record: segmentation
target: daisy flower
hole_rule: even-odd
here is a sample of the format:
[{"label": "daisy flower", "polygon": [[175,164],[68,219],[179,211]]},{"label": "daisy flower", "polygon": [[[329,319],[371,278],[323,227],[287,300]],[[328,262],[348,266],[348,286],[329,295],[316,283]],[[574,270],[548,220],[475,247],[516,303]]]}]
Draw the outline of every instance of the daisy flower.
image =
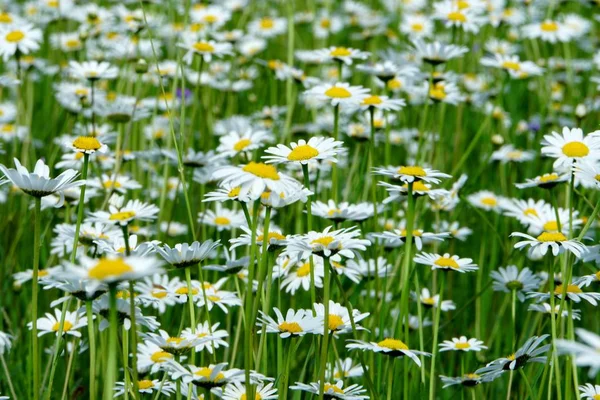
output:
[{"label": "daisy flower", "polygon": [[[343,381],[339,380],[334,384],[327,382],[324,383],[323,387],[323,398],[330,400],[338,399],[343,400],[365,400],[370,398],[365,393],[368,391],[361,386],[354,384],[344,388]],[[320,386],[320,381],[305,384],[297,381],[295,385],[290,386],[290,389],[311,393],[317,397],[321,392]]]},{"label": "daisy flower", "polygon": [[417,57],[423,60],[423,61],[432,65],[437,65],[442,64],[452,59],[460,57],[470,51],[467,47],[441,43],[436,41],[431,43],[428,43],[420,39],[415,39],[412,43]]},{"label": "daisy flower", "polygon": [[440,305],[440,295],[438,294],[432,296],[428,288],[422,288],[419,297],[415,292],[411,292],[411,297],[415,300],[420,301],[423,306],[427,308],[435,308],[440,307],[443,312],[454,310],[456,307],[453,301],[449,300],[443,300]]},{"label": "daisy flower", "polygon": [[142,373],[149,371],[155,373],[164,368],[165,365],[168,360],[174,359],[174,355],[163,350],[157,344],[147,341],[143,341],[138,344],[137,354],[138,362],[138,370]]},{"label": "daisy flower", "polygon": [[333,46],[328,48],[315,51],[315,56],[320,59],[322,63],[328,62],[335,61],[343,63],[347,65],[351,65],[356,60],[365,60],[370,56],[370,52],[364,52],[356,49],[344,47],[337,47]]},{"label": "daisy flower", "polygon": [[561,22],[548,19],[526,25],[522,28],[524,38],[539,39],[543,41],[551,43],[562,42],[569,42],[573,37],[573,32],[571,28]]},{"label": "daisy flower", "polygon": [[[544,207],[546,207],[546,202],[542,200],[526,199],[528,200],[511,198],[501,200],[499,204],[503,211],[504,215],[506,215],[518,219],[522,224],[527,225],[531,224],[531,219],[539,216],[544,213]],[[555,211],[551,209],[553,213]]]},{"label": "daisy flower", "polygon": [[508,293],[515,291],[520,301],[524,302],[526,298],[525,294],[539,288],[541,284],[541,279],[528,268],[524,268],[519,271],[518,267],[514,265],[510,265],[505,268],[500,267],[497,271],[492,271],[490,275],[493,281],[493,290]]},{"label": "daisy flower", "polygon": [[188,353],[200,343],[208,340],[208,337],[186,336],[171,336],[165,331],[161,329],[156,333],[148,333],[143,335],[148,342],[155,344],[165,352],[178,356]]},{"label": "daisy flower", "polygon": [[579,184],[585,188],[596,189],[600,189],[600,166],[595,162],[591,162],[586,160],[577,163],[574,167],[574,171],[576,182],[576,184]]},{"label": "daisy flower", "polygon": [[42,31],[29,23],[21,22],[16,24],[10,24],[6,25],[0,24],[0,54],[5,62],[9,60],[9,58],[16,54],[20,55],[29,53],[38,50],[43,39]]},{"label": "daisy flower", "polygon": [[369,240],[358,238],[361,234],[360,230],[355,227],[347,228],[336,230],[330,230],[334,227],[330,226],[321,232],[311,231],[306,234],[290,236],[284,255],[296,255],[300,258],[307,258],[311,253],[319,256],[328,258],[334,255],[338,254],[343,257],[349,258],[353,258],[357,255],[359,251],[365,251],[367,246],[371,244]]},{"label": "daisy flower", "polygon": [[[61,207],[64,201],[64,196],[63,192],[68,189],[83,185],[86,182],[82,180],[77,181],[75,180],[78,175],[77,171],[70,169],[66,170],[55,178],[50,178],[50,169],[41,158],[37,161],[34,170],[30,173],[26,168],[22,166],[18,159],[14,158],[16,169],[7,168],[2,164],[0,164],[0,170],[10,182],[26,193],[34,197],[41,198],[56,193],[60,195],[60,200],[55,207]],[[0,185],[8,181],[0,181]]]},{"label": "daisy flower", "polygon": [[579,386],[579,389],[581,397],[585,399],[594,400],[600,398],[600,385],[594,385],[590,383],[585,384],[587,385],[583,385]]},{"label": "daisy flower", "polygon": [[466,32],[477,33],[482,25],[484,24],[485,20],[470,8],[463,8],[455,2],[450,0],[443,1],[437,2],[434,5],[434,18],[441,20],[447,28],[461,28]]},{"label": "daisy flower", "polygon": [[562,167],[571,167],[574,162],[578,162],[584,160],[598,160],[600,157],[600,136],[594,132],[585,136],[583,132],[580,128],[572,128],[564,127],[562,133],[553,132],[549,135],[545,135],[542,142],[543,146],[541,150],[542,154],[556,159],[553,166],[558,169]]},{"label": "daisy flower", "polygon": [[90,214],[90,219],[95,222],[99,222],[107,224],[116,224],[121,226],[125,226],[135,220],[138,221],[150,221],[155,219],[159,209],[155,205],[142,202],[138,200],[130,200],[123,206],[124,197],[113,194],[109,201],[109,211],[97,211]]},{"label": "daisy flower", "polygon": [[[329,305],[328,331],[332,334],[337,337],[337,335],[351,332],[353,328],[350,319],[349,310],[340,304],[330,300]],[[357,330],[366,330],[358,324],[361,321],[370,315],[370,313],[362,313],[355,308],[354,307],[352,315]],[[320,320],[321,325],[323,324],[325,317],[325,309],[324,304],[316,303],[313,306],[315,313],[315,317]],[[319,328],[319,333],[323,333],[324,329]],[[311,310],[307,310],[308,313],[311,313]]]},{"label": "daisy flower", "polygon": [[580,258],[586,253],[586,246],[577,240],[575,239],[568,239],[565,235],[560,232],[550,232],[544,231],[539,236],[535,237],[519,232],[514,232],[509,236],[514,237],[523,237],[525,240],[517,242],[513,248],[520,249],[531,245],[531,251],[539,251],[542,256],[546,254],[550,247],[552,250],[552,254],[556,256],[565,250],[569,251],[575,255],[575,257]]},{"label": "daisy flower", "polygon": [[517,163],[527,162],[535,159],[535,152],[526,150],[521,150],[516,148],[512,145],[508,144],[509,145],[504,145],[497,150],[492,153],[491,160],[494,161],[498,161],[503,164],[506,164],[510,162],[519,162]]},{"label": "daisy flower", "polygon": [[326,379],[341,379],[354,378],[363,376],[364,371],[361,365],[355,365],[353,360],[348,357],[344,359],[338,359],[332,364],[328,362],[326,369]]},{"label": "daisy flower", "polygon": [[370,95],[371,96],[364,98],[360,104],[361,109],[366,110],[371,110],[375,109],[387,111],[397,111],[404,107],[406,103],[404,99],[390,99],[388,96]]},{"label": "daisy flower", "polygon": [[[551,304],[545,303],[540,303],[538,304],[530,304],[527,311],[534,311],[542,313],[548,315],[552,315],[554,316],[561,315],[562,318],[569,318],[569,310],[564,309],[560,313],[560,304],[556,304],[553,312]],[[572,319],[576,320],[580,320],[581,316],[580,310],[572,309],[570,311]]]},{"label": "daisy flower", "polygon": [[[311,286],[311,278],[310,274],[311,270],[310,262],[306,260],[297,263],[296,267],[287,273],[285,277],[281,282],[281,289],[285,289],[287,293],[294,295],[297,290],[301,287],[306,291],[309,291]],[[324,268],[323,259],[319,257],[313,257],[314,281],[314,285],[317,289],[323,287]]]},{"label": "daisy flower", "polygon": [[472,264],[473,259],[467,258],[460,258],[457,256],[446,253],[442,256],[437,254],[425,253],[419,253],[414,258],[414,262],[419,264],[430,265],[433,270],[437,269],[461,272],[461,273],[473,271],[477,270],[479,268],[474,264]]},{"label": "daisy flower", "polygon": [[91,81],[114,79],[116,78],[119,72],[118,68],[105,61],[101,62],[95,61],[89,61],[79,62],[72,60],[69,63],[68,72],[73,78]]},{"label": "daisy flower", "polygon": [[[266,235],[268,242],[267,249],[270,251],[276,251],[286,246],[287,238],[280,230],[272,227]],[[232,250],[240,246],[251,246],[252,242],[252,231],[243,225],[241,228],[245,233],[236,238],[229,239],[232,245],[229,250]],[[255,238],[256,244],[262,252],[262,245],[265,238],[265,233],[263,229],[257,229]]]},{"label": "daisy flower", "polygon": [[165,244],[162,246],[155,245],[154,247],[159,255],[164,258],[165,261],[176,268],[184,268],[195,265],[207,258],[211,257],[218,246],[220,246],[220,241],[205,240],[203,243],[196,241],[191,244],[185,243],[178,243],[172,248]]},{"label": "daisy flower", "polygon": [[[289,309],[284,316],[278,308],[273,308],[276,316],[276,320],[261,311],[256,325],[265,328],[267,333],[278,333],[281,338],[287,338],[293,336],[303,336],[308,333],[317,334],[322,332],[321,326],[323,317],[315,317],[310,310],[297,310]],[[262,333],[262,329],[257,332]]]},{"label": "daisy flower", "polygon": [[242,211],[231,210],[224,207],[219,203],[217,203],[214,211],[209,209],[199,213],[199,217],[198,222],[204,224],[215,227],[220,232],[224,230],[229,230],[246,225],[246,220]]},{"label": "daisy flower", "polygon": [[214,57],[221,57],[232,54],[232,44],[227,42],[218,43],[213,40],[199,40],[193,36],[182,36],[182,42],[177,44],[178,47],[183,48],[186,52],[183,59],[188,65],[192,63],[195,55],[200,56],[204,62],[210,63]]},{"label": "daisy flower", "polygon": [[491,57],[485,57],[481,59],[480,63],[485,66],[501,69],[507,72],[510,77],[520,79],[532,76],[541,76],[545,70],[533,62],[529,61],[521,61],[518,55],[509,55],[496,53]]},{"label": "daisy flower", "polygon": [[67,145],[69,147],[79,153],[89,154],[93,154],[97,151],[101,153],[105,153],[108,149],[107,145],[100,142],[96,137],[92,136],[79,136]]},{"label": "daisy flower", "polygon": [[[106,294],[95,300],[92,304],[93,313],[104,318],[99,323],[99,331],[102,332],[108,328],[110,324],[109,320],[110,306],[109,296]],[[127,299],[117,298],[117,318],[120,324],[128,331],[131,329],[131,302]],[[135,308],[135,319],[139,330],[142,326],[151,331],[157,330],[160,325],[155,316],[145,316],[137,306]]]},{"label": "daisy flower", "polygon": [[493,211],[500,212],[501,210],[500,205],[503,200],[503,198],[497,195],[492,192],[485,190],[483,190],[467,196],[467,201],[475,207],[482,209],[486,211]]},{"label": "daisy flower", "polygon": [[581,328],[576,328],[575,331],[580,342],[576,341],[560,339],[556,340],[557,351],[561,354],[566,354],[573,355],[575,364],[580,367],[588,367],[590,368],[588,376],[591,378],[596,376],[600,368],[600,338],[597,334]]},{"label": "daisy flower", "polygon": [[539,363],[544,364],[548,358],[542,354],[547,353],[552,348],[550,344],[539,347],[543,341],[547,339],[550,335],[544,335],[540,336],[534,336],[530,338],[513,354],[507,357],[500,358],[489,363],[484,367],[474,372],[479,375],[493,375],[500,374],[506,371],[510,370],[510,371],[522,368],[529,363]]},{"label": "daisy flower", "polygon": [[[446,238],[450,236],[449,232],[435,233],[430,232],[426,232],[421,229],[414,229],[412,233],[412,239],[417,249],[417,250],[421,250],[424,243],[426,244],[435,241],[442,241]],[[404,228],[400,229],[395,229],[392,231],[386,231],[380,234],[378,233],[374,234],[375,237],[380,238],[386,240],[391,240],[398,241],[402,243],[406,242],[408,231]]]},{"label": "daisy flower", "polygon": [[516,183],[515,186],[520,189],[530,188],[537,187],[545,189],[551,189],[560,183],[568,182],[570,178],[568,174],[561,174],[553,172],[538,176],[534,178],[529,178],[523,183]]},{"label": "daisy flower", "polygon": [[480,383],[490,381],[490,378],[483,377],[475,373],[468,373],[458,377],[451,377],[440,375],[440,380],[441,378],[443,384],[442,389],[452,386],[457,385],[461,385],[465,387],[473,387],[479,385]]},{"label": "daisy flower", "polygon": [[447,81],[443,81],[435,82],[431,86],[428,81],[426,83],[428,90],[428,95],[431,100],[435,102],[441,102],[456,105],[464,99],[458,87],[455,83]]},{"label": "daisy flower", "polygon": [[467,339],[466,335],[459,338],[453,338],[450,342],[450,340],[443,341],[440,345],[440,352],[449,351],[478,352],[487,348],[488,347],[483,345],[484,342],[475,338]]},{"label": "daisy flower", "polygon": [[240,191],[247,194],[251,200],[256,200],[267,190],[277,193],[286,193],[291,190],[292,191],[300,185],[296,180],[278,171],[275,166],[268,164],[250,161],[247,165],[233,166],[226,166],[217,168],[213,173],[213,178],[220,181],[220,185],[229,185],[233,187],[240,187]]},{"label": "daisy flower", "polygon": [[290,147],[280,144],[275,147],[269,148],[264,152],[271,155],[261,157],[268,163],[283,163],[298,162],[302,164],[306,164],[311,160],[337,163],[337,158],[335,158],[341,149],[343,142],[334,140],[333,138],[319,137],[311,137],[308,141],[302,140],[290,143]]},{"label": "daisy flower", "polygon": [[379,175],[388,176],[406,183],[412,183],[418,181],[435,184],[439,183],[442,179],[449,178],[452,176],[433,169],[416,165],[408,165],[406,166],[395,167],[391,166],[380,168],[374,168],[374,174]]},{"label": "daisy flower", "polygon": [[287,20],[284,18],[272,17],[267,16],[251,21],[248,25],[248,31],[250,34],[265,38],[271,38],[282,34],[286,32],[287,26]]},{"label": "daisy flower", "polygon": [[[600,299],[600,293],[590,292],[583,292],[580,286],[575,284],[569,284],[565,286],[564,284],[558,284],[555,288],[554,293],[553,293],[556,299],[561,300],[564,292],[566,296],[566,300],[570,300],[576,303],[578,303],[584,300],[595,306],[599,303],[596,302]],[[550,299],[551,293],[532,292],[528,294],[528,298],[533,298],[539,301],[544,301]]]},{"label": "daisy flower", "polygon": [[[221,396],[222,400],[246,400],[246,388],[244,384],[236,381],[234,381],[225,387]],[[271,400],[278,399],[277,388],[273,388],[273,383],[266,383],[268,384],[259,383],[255,390],[255,398],[263,400]]]},{"label": "daisy flower", "polygon": [[173,294],[175,281],[170,280],[168,276],[160,274],[155,274],[150,277],[146,277],[142,280],[135,283],[135,289],[138,294],[137,299],[146,307],[150,306],[158,310],[161,315],[166,311],[167,306],[172,306],[176,304],[176,301]]},{"label": "daisy flower", "polygon": [[[149,379],[143,379],[138,381],[136,386],[140,393],[148,394],[151,395],[159,392],[165,395],[169,396],[176,391],[176,385],[172,382],[166,381],[162,381],[158,379],[151,380]],[[129,386],[132,383],[120,382],[116,382],[114,390],[115,390],[114,397],[118,397],[123,395],[129,391]]]},{"label": "daisy flower", "polygon": [[[77,311],[69,312],[71,311],[66,311],[64,318],[64,322],[62,326],[62,335],[69,335],[77,337],[81,337],[81,333],[77,330],[87,325],[87,317]],[[62,318],[62,312],[58,309],[54,309],[54,315],[46,312],[45,317],[39,318],[36,322],[39,337],[49,333],[53,333],[57,335],[60,329],[60,322]],[[28,323],[28,327],[32,330],[32,322]]]},{"label": "daisy flower", "polygon": [[195,333],[192,333],[192,328],[187,328],[182,331],[181,336],[186,338],[193,337],[200,339],[206,338],[206,340],[198,341],[195,346],[195,351],[199,352],[205,349],[211,354],[212,354],[214,350],[222,346],[227,347],[230,345],[223,339],[229,337],[229,333],[223,329],[218,329],[220,325],[218,322],[210,326],[207,320],[202,323],[198,323],[195,329]]},{"label": "daisy flower", "polygon": [[427,38],[432,36],[434,29],[434,21],[428,16],[422,14],[416,13],[407,13],[402,16],[402,21],[399,25],[400,31],[406,35],[410,38],[414,38],[419,39]]},{"label": "daisy flower", "polygon": [[235,380],[239,380],[240,376],[244,374],[244,370],[234,369],[226,370],[227,363],[211,364],[205,367],[199,367],[192,365],[185,367],[175,361],[169,360],[166,365],[166,368],[170,374],[173,380],[181,380],[185,385],[192,383],[197,386],[208,390],[219,387],[222,387]]},{"label": "daisy flower", "polygon": [[369,89],[358,86],[352,86],[348,83],[337,82],[333,84],[320,84],[304,92],[305,96],[318,102],[328,103],[333,106],[352,107],[358,106],[364,99],[368,97]]},{"label": "daisy flower", "polygon": [[153,258],[147,257],[130,256],[124,257],[109,256],[104,258],[96,259],[90,258],[82,255],[79,259],[79,265],[75,265],[70,263],[66,263],[64,272],[58,274],[68,277],[76,277],[82,280],[88,280],[94,283],[88,286],[87,291],[90,293],[103,283],[110,284],[115,284],[119,282],[139,279],[157,273],[162,272],[161,262]]},{"label": "daisy flower", "polygon": [[216,150],[220,157],[233,157],[240,153],[251,152],[263,146],[265,142],[269,142],[273,139],[272,134],[264,130],[258,130],[248,129],[242,132],[232,131],[230,133],[219,138],[219,145]]},{"label": "daisy flower", "polygon": [[426,356],[430,356],[430,353],[423,352],[415,350],[410,350],[407,345],[402,342],[401,340],[392,338],[387,338],[379,342],[368,342],[357,340],[347,340],[348,344],[345,346],[350,350],[354,350],[356,349],[365,351],[366,350],[372,351],[376,353],[382,353],[391,357],[398,357],[407,356],[413,360],[420,368],[421,362],[418,356],[421,355]]},{"label": "daisy flower", "polygon": [[4,354],[11,350],[12,342],[13,337],[10,335],[4,332],[0,331],[0,354]]}]

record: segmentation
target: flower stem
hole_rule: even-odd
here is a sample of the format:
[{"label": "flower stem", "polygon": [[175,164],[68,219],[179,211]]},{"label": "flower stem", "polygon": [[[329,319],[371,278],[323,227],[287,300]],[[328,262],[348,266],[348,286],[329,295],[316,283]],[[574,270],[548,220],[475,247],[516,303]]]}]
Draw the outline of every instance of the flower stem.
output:
[{"label": "flower stem", "polygon": [[95,332],[95,326],[93,318],[92,307],[92,300],[86,300],[86,310],[88,329],[88,336],[90,354],[89,389],[89,400],[96,400],[96,355]]},{"label": "flower stem", "polygon": [[439,277],[440,284],[439,291],[439,298],[437,306],[436,311],[433,329],[433,336],[432,357],[430,375],[429,395],[429,399],[432,400],[436,398],[435,393],[435,385],[437,377],[435,373],[436,362],[437,348],[438,337],[439,331],[439,324],[442,305],[444,288],[445,284],[445,278],[444,274],[440,274]]},{"label": "flower stem", "polygon": [[325,377],[327,358],[329,335],[329,319],[330,275],[329,257],[324,257],[324,275],[323,292],[324,314],[324,318],[323,322],[324,326],[324,334],[322,342],[320,362],[319,385],[320,383],[319,398],[321,400],[324,398],[324,393]]},{"label": "flower stem", "polygon": [[114,284],[109,287],[109,334],[108,353],[107,370],[103,396],[103,400],[111,400],[113,397],[113,390],[117,375],[117,351],[118,353],[117,344],[117,332],[118,328],[117,311],[117,288]]},{"label": "flower stem", "polygon": [[39,399],[40,391],[40,364],[38,342],[37,316],[38,312],[38,295],[39,285],[38,281],[41,239],[41,220],[41,198],[37,197],[35,199],[34,224],[34,252],[33,267],[32,290],[32,341],[33,361],[32,366],[33,372],[32,376],[33,380],[32,390],[33,388],[33,399],[35,400]]}]

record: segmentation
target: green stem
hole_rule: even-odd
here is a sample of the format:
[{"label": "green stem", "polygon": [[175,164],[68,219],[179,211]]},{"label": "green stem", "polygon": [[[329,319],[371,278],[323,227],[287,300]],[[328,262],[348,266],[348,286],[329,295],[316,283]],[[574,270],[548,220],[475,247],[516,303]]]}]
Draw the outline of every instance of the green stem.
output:
[{"label": "green stem", "polygon": [[105,377],[105,381],[103,397],[104,400],[110,400],[113,398],[114,386],[117,376],[117,355],[118,351],[117,334],[118,330],[117,307],[117,288],[114,284],[109,287],[109,333],[108,354],[107,369]]},{"label": "green stem", "polygon": [[320,386],[319,395],[319,399],[323,400],[324,396],[325,375],[326,369],[329,334],[329,309],[330,287],[330,272],[329,257],[323,257],[324,265],[323,301],[324,307],[324,330],[321,350],[319,382]]},{"label": "green stem", "polygon": [[96,400],[96,355],[95,332],[95,327],[92,310],[92,300],[86,300],[86,310],[88,329],[88,336],[90,354],[89,389],[89,400]]},{"label": "green stem", "polygon": [[35,400],[39,399],[40,391],[40,366],[37,322],[38,306],[38,295],[39,285],[38,281],[41,239],[41,198],[37,197],[35,199],[34,224],[34,252],[33,267],[32,290],[32,340],[33,362],[32,366],[33,370],[32,376],[33,380],[32,388],[33,392],[33,399]]},{"label": "green stem", "polygon": [[439,324],[444,291],[445,281],[445,277],[442,273],[438,276],[440,281],[439,296],[438,305],[437,305],[433,329],[433,336],[432,357],[430,373],[429,400],[435,400],[435,385],[437,377],[435,373],[436,362],[437,348],[438,337],[439,331]]}]

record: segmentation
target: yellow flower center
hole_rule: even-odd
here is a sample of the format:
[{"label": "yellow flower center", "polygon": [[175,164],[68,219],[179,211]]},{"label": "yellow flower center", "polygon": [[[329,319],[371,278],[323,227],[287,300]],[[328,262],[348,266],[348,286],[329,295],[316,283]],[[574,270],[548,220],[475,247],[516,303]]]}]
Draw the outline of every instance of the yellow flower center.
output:
[{"label": "yellow flower center", "polygon": [[233,145],[233,149],[236,151],[241,151],[252,144],[252,141],[249,139],[242,139],[237,142],[237,143]]},{"label": "yellow flower center", "polygon": [[463,0],[460,0],[456,2],[457,7],[461,10],[468,8],[469,8],[469,4],[468,2]]},{"label": "yellow flower center", "polygon": [[504,61],[502,64],[502,68],[507,69],[513,70],[514,71],[518,71],[521,69],[521,65],[517,62],[511,61]]},{"label": "yellow flower center", "polygon": [[593,400],[600,400],[600,394],[597,394],[593,396]]},{"label": "yellow flower center", "polygon": [[434,298],[430,297],[428,298],[426,298],[422,299],[422,303],[426,304],[427,305],[432,306],[436,303],[435,302]]},{"label": "yellow flower center", "polygon": [[[430,190],[430,188],[420,181],[415,181],[413,184],[413,191],[426,192]],[[403,185],[403,187],[407,189],[408,188],[408,184]]]},{"label": "yellow flower center", "polygon": [[565,144],[562,148],[563,154],[569,157],[586,157],[589,153],[589,149],[587,145],[582,142],[575,141]]},{"label": "yellow flower center", "polygon": [[546,222],[543,226],[543,229],[546,231],[558,231],[559,229],[557,221],[548,221],[550,222]]},{"label": "yellow flower center", "polygon": [[10,32],[5,36],[5,40],[12,43],[17,43],[24,39],[25,35],[22,31],[18,30],[15,30]]},{"label": "yellow flower center", "polygon": [[424,25],[421,23],[414,23],[411,25],[411,29],[416,32],[422,32],[424,28]]},{"label": "yellow flower center", "polygon": [[109,189],[118,188],[122,187],[121,183],[117,181],[107,180],[109,181],[104,181],[102,184],[105,189]]},{"label": "yellow flower center", "polygon": [[[182,287],[176,290],[176,294],[183,295],[187,295],[188,293],[188,288],[186,287]],[[198,293],[198,289],[194,288],[192,288],[192,295],[197,295]]]},{"label": "yellow flower center", "polygon": [[9,13],[1,12],[0,13],[0,23],[7,24],[12,22],[13,20],[13,19]]},{"label": "yellow flower center", "polygon": [[250,162],[245,166],[241,169],[246,172],[250,173],[258,177],[266,179],[277,180],[281,180],[277,170],[274,166],[265,164],[264,163]]},{"label": "yellow flower center", "polygon": [[332,391],[335,393],[339,394],[343,394],[344,393],[343,390],[338,387],[338,386],[330,384],[331,383],[325,383],[324,386],[324,392],[327,393],[327,392]]},{"label": "yellow flower center", "polygon": [[298,268],[297,272],[296,272],[298,277],[304,277],[309,275],[310,273],[310,264],[308,263],[306,263],[304,264]]},{"label": "yellow flower center", "polygon": [[493,197],[485,197],[480,200],[480,202],[484,205],[492,207],[495,207],[498,203],[497,199]]},{"label": "yellow flower center", "polygon": [[217,216],[214,220],[214,223],[217,225],[223,226],[231,224],[230,223],[230,219],[221,216]]},{"label": "yellow flower center", "polygon": [[467,342],[459,342],[455,344],[455,348],[457,349],[461,349],[461,350],[470,348],[471,347],[469,343]]},{"label": "yellow flower center", "polygon": [[434,263],[434,264],[443,268],[447,268],[458,269],[460,268],[458,264],[454,259],[447,257],[442,257],[437,259]]},{"label": "yellow flower center", "polygon": [[[212,373],[212,368],[202,367],[194,373],[196,375],[202,377],[209,380]],[[222,381],[225,377],[223,373],[219,372],[213,381],[216,382]]]},{"label": "yellow flower center", "polygon": [[89,136],[80,136],[73,141],[73,147],[78,149],[87,151],[88,150],[97,150],[101,148],[101,143],[95,137]]},{"label": "yellow flower center", "polygon": [[284,322],[280,324],[279,323],[278,327],[281,332],[296,333],[304,332],[300,325],[296,322]]},{"label": "yellow flower center", "polygon": [[387,338],[382,341],[378,342],[378,346],[387,348],[393,350],[408,350],[408,346],[401,341],[396,339],[391,338]]},{"label": "yellow flower center", "polygon": [[232,189],[231,189],[228,194],[228,197],[231,198],[239,196],[241,189],[241,187],[236,187]]},{"label": "yellow flower center", "polygon": [[165,341],[168,343],[180,344],[184,339],[185,338],[177,337],[170,337]]},{"label": "yellow flower center", "polygon": [[454,11],[456,12],[451,12],[447,14],[447,17],[449,21],[463,23],[467,22],[467,20],[466,16],[462,13],[458,11]]},{"label": "yellow flower center", "polygon": [[206,42],[198,42],[194,43],[193,47],[196,51],[206,53],[211,53],[215,51],[214,47],[210,44]]},{"label": "yellow flower center", "polygon": [[[63,328],[63,332],[66,332],[70,330],[73,326],[73,324],[69,321],[65,320],[64,323]],[[56,322],[52,327],[52,329],[54,332],[58,332],[60,327],[60,322]]]},{"label": "yellow flower center", "polygon": [[109,277],[118,277],[125,274],[133,271],[132,267],[126,263],[121,258],[109,259],[105,258],[99,260],[97,264],[88,271],[88,276],[91,278],[100,280],[105,279]]},{"label": "yellow flower center", "polygon": [[109,218],[109,220],[114,221],[124,221],[132,218],[136,215],[134,211],[122,211],[124,212],[119,212],[111,214]]},{"label": "yellow flower center", "polygon": [[419,177],[423,177],[427,175],[425,170],[421,167],[417,166],[403,166],[398,169],[397,173],[401,175],[406,175]]},{"label": "yellow flower center", "polygon": [[340,316],[336,315],[329,315],[328,324],[328,326],[329,330],[333,330],[333,331],[337,330],[340,326],[344,325],[343,319]]},{"label": "yellow flower center", "polygon": [[331,21],[329,19],[325,18],[320,21],[320,26],[325,29],[326,29],[330,28],[331,24]]},{"label": "yellow flower center", "polygon": [[346,89],[342,87],[335,86],[328,89],[325,93],[325,95],[332,98],[347,98],[351,97],[351,93]]},{"label": "yellow flower center", "polygon": [[565,235],[559,232],[544,232],[538,236],[537,240],[541,242],[559,242],[566,241],[567,239]]},{"label": "yellow flower center", "polygon": [[165,291],[160,290],[156,290],[151,292],[152,297],[160,299],[164,298],[167,296],[167,292]]},{"label": "yellow flower center", "polygon": [[378,96],[376,95],[372,95],[363,100],[362,104],[365,105],[378,105],[383,103],[382,99]]},{"label": "yellow flower center", "polygon": [[400,80],[396,79],[391,79],[393,80],[388,81],[387,85],[389,89],[394,90],[402,88],[402,83]]},{"label": "yellow flower center", "polygon": [[65,46],[70,49],[76,48],[80,46],[81,44],[81,42],[79,40],[75,39],[70,39],[65,42]]},{"label": "yellow flower center", "polygon": [[330,52],[330,56],[335,57],[345,57],[351,55],[351,51],[347,48],[343,47],[336,47],[335,49]]},{"label": "yellow flower center", "polygon": [[262,20],[261,18],[260,25],[261,29],[268,30],[273,28],[274,26],[274,20],[270,18],[263,18]]},{"label": "yellow flower center", "polygon": [[554,181],[558,179],[559,178],[558,174],[554,173],[550,173],[552,174],[546,174],[540,177],[539,180],[541,183],[545,183]]},{"label": "yellow flower center", "polygon": [[527,215],[538,216],[538,215],[537,211],[533,208],[528,208],[523,211],[524,216],[525,215]]},{"label": "yellow flower center", "polygon": [[173,358],[173,355],[167,352],[163,351],[159,351],[153,353],[150,358],[153,362],[157,363],[161,363],[166,361],[169,359]]},{"label": "yellow flower center", "polygon": [[313,240],[311,243],[312,244],[320,245],[326,247],[330,245],[335,239],[331,236],[324,236]]},{"label": "yellow flower center", "polygon": [[[262,400],[262,396],[258,393],[256,393],[255,396],[255,400]],[[240,398],[240,400],[247,400],[247,397],[245,393],[243,393]]]},{"label": "yellow flower center", "polygon": [[319,155],[319,151],[310,145],[306,144],[307,145],[300,145],[294,148],[287,157],[289,161],[302,161],[309,160]]},{"label": "yellow flower center", "polygon": [[207,15],[204,17],[204,21],[208,23],[214,23],[218,21],[218,17],[214,15]]},{"label": "yellow flower center", "polygon": [[[285,236],[277,232],[269,232],[267,236],[269,243],[272,239],[279,240],[285,240]],[[264,238],[264,235],[258,235],[257,239],[257,242],[262,242]]]},{"label": "yellow flower center", "polygon": [[446,95],[444,83],[439,82],[438,83],[434,85],[434,87],[430,89],[429,94],[430,97],[435,100],[441,100],[445,99],[447,95]]},{"label": "yellow flower center", "polygon": [[138,383],[138,388],[141,389],[149,389],[154,387],[154,383],[150,380],[139,380]]},{"label": "yellow flower center", "polygon": [[556,22],[550,21],[546,21],[542,23],[541,22],[540,28],[542,31],[549,32],[556,32],[558,29],[558,25]]},{"label": "yellow flower center", "polygon": [[[573,293],[577,294],[582,292],[581,288],[579,286],[572,284],[568,284],[567,287],[566,293]],[[564,286],[562,285],[557,285],[554,292],[557,296],[562,294],[564,290]]]}]

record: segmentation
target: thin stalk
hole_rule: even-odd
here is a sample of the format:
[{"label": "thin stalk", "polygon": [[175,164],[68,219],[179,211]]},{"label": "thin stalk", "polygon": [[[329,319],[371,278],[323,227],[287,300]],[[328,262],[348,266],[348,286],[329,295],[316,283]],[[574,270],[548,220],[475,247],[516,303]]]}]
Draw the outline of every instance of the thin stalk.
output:
[{"label": "thin stalk", "polygon": [[32,290],[32,349],[33,353],[32,358],[32,366],[33,372],[32,376],[33,382],[32,387],[34,400],[39,399],[40,391],[40,365],[37,322],[38,306],[38,295],[39,285],[38,281],[41,239],[41,198],[37,197],[35,199],[34,224],[34,252],[33,267]]}]

